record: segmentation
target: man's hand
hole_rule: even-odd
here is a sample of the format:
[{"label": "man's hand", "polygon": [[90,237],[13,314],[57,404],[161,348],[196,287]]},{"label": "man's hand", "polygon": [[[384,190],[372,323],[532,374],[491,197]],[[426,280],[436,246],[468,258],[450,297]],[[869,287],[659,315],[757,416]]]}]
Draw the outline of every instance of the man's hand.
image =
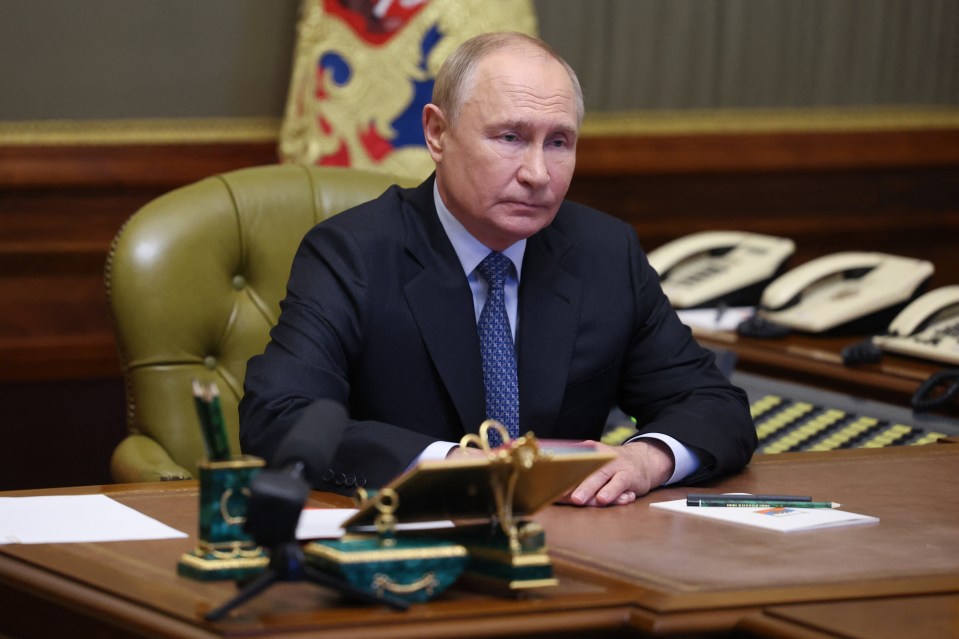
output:
[{"label": "man's hand", "polygon": [[671,477],[674,469],[674,460],[671,452],[666,444],[659,440],[650,438],[643,438],[618,447],[597,443],[597,449],[616,453],[618,458],[610,462],[584,480],[560,501],[581,506],[595,506],[624,505],[634,502],[636,498],[661,485]]}]

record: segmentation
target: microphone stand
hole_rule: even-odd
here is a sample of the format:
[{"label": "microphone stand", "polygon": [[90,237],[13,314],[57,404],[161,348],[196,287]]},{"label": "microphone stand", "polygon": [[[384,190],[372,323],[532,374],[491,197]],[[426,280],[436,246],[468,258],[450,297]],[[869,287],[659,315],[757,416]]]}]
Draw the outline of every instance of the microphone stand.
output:
[{"label": "microphone stand", "polygon": [[216,621],[224,617],[229,611],[261,593],[274,584],[280,582],[308,581],[334,590],[363,603],[384,603],[397,610],[408,610],[409,602],[387,593],[375,593],[356,587],[345,580],[323,572],[307,564],[301,543],[295,539],[296,526],[310,488],[302,477],[304,466],[301,461],[284,471],[262,471],[251,481],[245,528],[259,545],[269,549],[270,560],[266,571],[248,581],[237,583],[243,587],[234,597],[205,615],[206,621]]},{"label": "microphone stand", "polygon": [[356,587],[345,581],[322,572],[306,564],[302,547],[295,539],[281,544],[270,551],[270,562],[266,571],[249,581],[236,596],[204,615],[207,621],[216,621],[224,617],[229,611],[261,593],[274,584],[280,582],[308,581],[321,586],[325,586],[364,603],[384,603],[397,610],[406,610],[409,606],[408,602],[385,593],[379,595]]}]

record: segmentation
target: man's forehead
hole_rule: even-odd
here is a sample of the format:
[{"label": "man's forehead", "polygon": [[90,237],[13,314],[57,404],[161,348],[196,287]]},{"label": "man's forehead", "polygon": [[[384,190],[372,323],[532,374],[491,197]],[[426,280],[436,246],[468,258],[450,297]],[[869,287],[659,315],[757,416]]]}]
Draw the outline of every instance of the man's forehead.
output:
[{"label": "man's forehead", "polygon": [[[553,58],[536,49],[543,55],[539,60],[524,59],[518,62],[515,58],[509,60],[514,64],[504,64],[492,54],[481,60],[476,69],[473,80],[474,88],[495,89],[515,99],[531,98],[544,101],[553,106],[559,106],[563,103],[574,101],[574,91],[572,83],[564,67]],[[537,66],[543,64],[556,66],[544,74],[541,68],[530,69],[522,66],[522,62],[531,62]]]},{"label": "man's forehead", "polygon": [[478,60],[476,64],[476,73],[496,74],[496,72],[506,73],[520,69],[524,64],[547,65],[554,65],[565,72],[565,70],[560,62],[543,50],[531,45],[519,45],[506,47],[489,52]]}]

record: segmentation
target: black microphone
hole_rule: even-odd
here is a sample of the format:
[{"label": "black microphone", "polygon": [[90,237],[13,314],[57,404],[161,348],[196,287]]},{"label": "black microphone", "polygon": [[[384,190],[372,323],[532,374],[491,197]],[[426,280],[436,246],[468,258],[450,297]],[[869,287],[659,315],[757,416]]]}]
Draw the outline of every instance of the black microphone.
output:
[{"label": "black microphone", "polygon": [[269,468],[258,473],[251,482],[244,528],[260,546],[273,547],[293,540],[301,511],[305,505],[311,485],[315,485],[331,462],[333,454],[348,423],[348,415],[344,406],[332,400],[321,399],[308,406],[277,447]]},{"label": "black microphone", "polygon": [[269,568],[241,586],[242,590],[225,603],[205,614],[207,620],[214,621],[222,618],[231,610],[276,582],[306,580],[328,587],[359,601],[386,604],[398,610],[405,610],[410,605],[404,599],[386,592],[379,593],[356,586],[342,578],[325,573],[307,563],[303,548],[295,537],[296,527],[310,491],[308,479],[320,476],[323,468],[328,466],[349,420],[344,406],[330,400],[320,400],[307,407],[279,445],[269,468],[258,473],[251,482],[244,527],[257,544],[270,550]]}]

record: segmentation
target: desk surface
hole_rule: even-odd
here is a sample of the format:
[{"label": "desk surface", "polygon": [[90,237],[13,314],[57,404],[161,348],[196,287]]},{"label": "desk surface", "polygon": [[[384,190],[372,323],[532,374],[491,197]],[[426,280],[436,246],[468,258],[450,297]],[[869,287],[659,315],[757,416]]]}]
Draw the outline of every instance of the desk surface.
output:
[{"label": "desk surface", "polygon": [[[937,371],[950,367],[946,364],[887,353],[879,363],[852,367],[843,365],[841,353],[845,347],[862,340],[866,336],[852,336],[840,337],[794,333],[783,339],[766,339],[742,337],[733,332],[720,332],[697,329],[693,331],[698,341],[708,347],[736,352],[738,358],[736,368],[742,371],[847,393],[854,396],[884,401],[903,406],[909,406],[909,400],[922,383]],[[959,396],[939,411],[948,416],[959,417]]]},{"label": "desk surface", "polygon": [[[649,508],[650,502],[679,498],[687,489],[663,489],[628,507],[601,509],[550,507],[535,516],[545,527],[561,585],[509,600],[458,584],[434,601],[401,614],[382,607],[348,605],[329,592],[306,583],[277,585],[215,625],[202,621],[202,613],[229,598],[234,591],[231,583],[200,583],[175,575],[176,559],[194,545],[196,539],[86,544],[0,546],[0,596],[9,612],[0,617],[0,633],[37,637],[58,630],[83,628],[116,636],[257,636],[283,631],[295,636],[322,629],[329,636],[473,636],[580,633],[587,631],[720,634],[737,628],[773,637],[784,627],[802,627],[811,618],[826,632],[844,632],[840,619],[848,608],[814,608],[821,605],[866,606],[881,602],[916,600],[936,612],[935,597],[955,597],[959,591],[959,495],[954,482],[959,470],[959,444],[757,456],[747,470],[709,487],[716,490],[802,493],[841,502],[844,509],[880,517],[880,524],[784,534],[723,524]],[[101,491],[180,530],[195,532],[197,486],[189,483],[6,493],[2,496]],[[345,505],[340,497],[316,494],[316,505]]]},{"label": "desk surface", "polygon": [[[558,588],[545,589],[532,598],[507,599],[458,586],[427,605],[416,605],[406,612],[396,612],[384,606],[354,605],[342,602],[335,593],[306,582],[278,584],[231,613],[223,622],[206,623],[202,615],[230,598],[237,591],[231,582],[200,582],[176,575],[177,560],[196,545],[198,487],[195,481],[169,483],[0,493],[4,496],[103,492],[116,500],[191,535],[189,539],[102,543],[0,546],[0,598],[6,610],[0,617],[0,636],[31,637],[72,636],[146,636],[199,637],[305,635],[322,631],[324,637],[483,637],[507,631],[520,635],[543,632],[558,636],[595,629],[626,627],[631,604],[628,594],[617,592],[618,582],[600,576],[565,574]],[[349,507],[351,503],[341,496],[316,493],[311,506]]]},{"label": "desk surface", "polygon": [[[614,510],[592,513],[582,510],[551,508],[537,517],[546,527],[554,555],[595,568],[598,573],[618,577],[637,588],[635,601],[650,621],[662,625],[673,618],[679,626],[691,615],[717,613],[743,606],[756,608],[795,602],[842,600],[922,593],[959,591],[959,492],[954,481],[959,471],[959,447],[950,443],[930,446],[757,456],[744,473],[722,480],[715,488],[733,492],[810,494],[815,498],[840,502],[844,510],[880,517],[880,524],[777,534],[650,509]],[[646,498],[645,502],[684,497],[688,488],[663,489]],[[598,530],[603,534],[603,543],[593,543]]]},{"label": "desk surface", "polygon": [[843,601],[770,607],[760,616],[753,617],[741,624],[741,629],[755,635],[802,639],[813,639],[839,636],[854,639],[901,639],[905,637],[940,638],[945,639],[959,637],[959,594],[949,594],[875,599],[854,601]]}]

